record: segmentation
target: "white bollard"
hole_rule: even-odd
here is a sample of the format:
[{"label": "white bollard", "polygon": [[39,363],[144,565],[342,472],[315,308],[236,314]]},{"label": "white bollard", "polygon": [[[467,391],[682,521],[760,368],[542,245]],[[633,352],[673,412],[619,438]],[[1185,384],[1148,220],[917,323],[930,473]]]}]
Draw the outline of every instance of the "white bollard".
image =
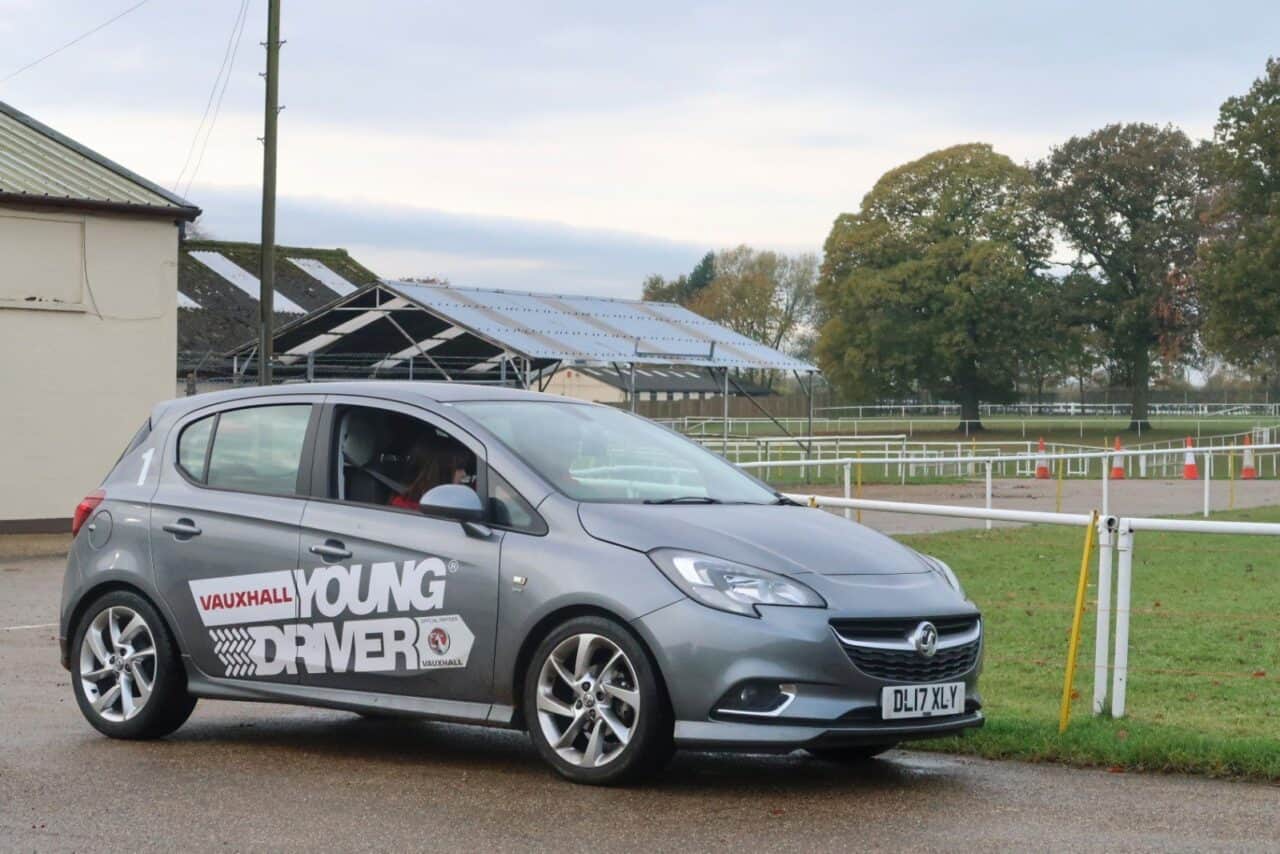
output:
[{"label": "white bollard", "polygon": [[1110,517],[1099,517],[1099,555],[1097,585],[1097,606],[1095,640],[1095,667],[1092,709],[1095,716],[1101,714],[1105,707],[1109,676],[1108,671],[1111,610],[1111,590],[1113,555],[1113,536]]},{"label": "white bollard", "polygon": [[1129,642],[1133,550],[1134,536],[1126,521],[1121,520],[1116,550],[1118,554],[1118,564],[1116,584],[1116,622],[1114,664],[1112,676],[1111,701],[1112,717],[1118,719],[1124,717],[1127,682],[1127,665]]},{"label": "white bollard", "polygon": [[1212,476],[1212,456],[1207,450],[1204,455],[1203,517],[1209,518],[1211,510],[1211,498],[1210,487]]}]

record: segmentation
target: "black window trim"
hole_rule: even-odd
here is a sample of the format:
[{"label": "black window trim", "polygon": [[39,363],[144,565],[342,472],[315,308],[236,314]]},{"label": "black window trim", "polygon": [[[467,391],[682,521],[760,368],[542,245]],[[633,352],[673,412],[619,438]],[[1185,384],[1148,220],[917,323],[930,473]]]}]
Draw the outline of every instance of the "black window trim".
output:
[{"label": "black window trim", "polygon": [[[203,409],[193,412],[180,422],[176,431],[171,461],[173,468],[185,482],[196,488],[209,491],[308,501],[311,485],[312,466],[307,463],[314,456],[313,451],[315,445],[320,412],[324,401],[324,397],[287,398],[273,397],[269,398],[253,398],[231,402],[210,413]],[[305,429],[294,494],[287,494],[207,485],[210,461],[222,413],[258,408],[275,407],[280,406],[310,406],[309,420]],[[203,479],[198,481],[190,475],[179,461],[181,438],[187,429],[207,418],[214,418],[205,452]]]}]

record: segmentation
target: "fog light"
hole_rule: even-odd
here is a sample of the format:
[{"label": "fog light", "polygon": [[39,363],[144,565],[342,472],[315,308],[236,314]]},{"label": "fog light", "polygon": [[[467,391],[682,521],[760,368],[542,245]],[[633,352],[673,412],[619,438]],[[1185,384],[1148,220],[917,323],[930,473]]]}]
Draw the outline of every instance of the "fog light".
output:
[{"label": "fog light", "polygon": [[762,680],[751,680],[737,685],[728,691],[716,705],[715,711],[720,713],[758,715],[774,715],[780,713],[796,696],[796,685],[787,683],[779,683]]}]

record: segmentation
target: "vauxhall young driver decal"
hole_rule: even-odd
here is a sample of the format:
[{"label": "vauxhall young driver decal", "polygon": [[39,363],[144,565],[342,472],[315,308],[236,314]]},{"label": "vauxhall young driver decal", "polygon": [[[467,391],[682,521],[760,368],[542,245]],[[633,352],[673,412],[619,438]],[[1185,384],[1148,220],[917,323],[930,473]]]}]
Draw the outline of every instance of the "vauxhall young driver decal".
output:
[{"label": "vauxhall young driver decal", "polygon": [[295,675],[301,666],[307,673],[416,671],[466,667],[475,637],[459,614],[433,614],[444,607],[447,564],[435,558],[375,563],[366,569],[361,564],[324,566],[308,572],[298,569],[193,580],[188,582],[197,610],[228,677]]}]

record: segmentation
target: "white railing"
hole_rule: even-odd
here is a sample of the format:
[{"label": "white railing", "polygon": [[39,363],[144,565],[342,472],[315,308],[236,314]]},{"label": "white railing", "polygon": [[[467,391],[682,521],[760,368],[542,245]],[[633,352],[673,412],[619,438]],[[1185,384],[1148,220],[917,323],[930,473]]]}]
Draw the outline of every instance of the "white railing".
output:
[{"label": "white railing", "polygon": [[[1280,524],[1111,516],[1104,514],[1098,517],[1098,562],[1094,681],[1092,703],[1093,715],[1101,714],[1106,707],[1109,681],[1112,718],[1121,718],[1125,715],[1129,661],[1131,604],[1135,534],[1140,531],[1265,536],[1280,536]],[[849,510],[888,512],[945,517],[954,517],[998,521],[1075,526],[1090,525],[1094,515],[974,508],[798,494],[792,493],[786,497],[813,507],[844,508],[847,517]],[[1113,608],[1111,599],[1114,568],[1116,600]],[[1114,615],[1114,649],[1111,643],[1111,628]]]},{"label": "white railing", "polygon": [[996,466],[1013,463],[1019,473],[1032,472],[1039,461],[1063,460],[1066,473],[1073,462],[1084,468],[1090,460],[1101,460],[1100,471],[1102,513],[1106,516],[1110,511],[1110,486],[1113,468],[1131,469],[1131,461],[1138,460],[1139,476],[1145,476],[1153,468],[1146,460],[1174,456],[1179,471],[1189,450],[1201,468],[1203,487],[1203,516],[1210,514],[1211,491],[1216,459],[1224,456],[1243,459],[1246,451],[1253,455],[1255,468],[1261,469],[1263,461],[1270,460],[1273,479],[1280,475],[1280,443],[1250,445],[1221,445],[1189,449],[1123,449],[1119,451],[1053,452],[1007,455],[972,455],[917,457],[889,454],[880,457],[864,456],[837,458],[804,458],[796,460],[771,460],[737,463],[744,470],[764,469],[766,480],[776,468],[800,468],[803,477],[809,467],[815,468],[820,476],[822,466],[840,467],[843,474],[844,498],[851,499],[851,478],[856,466],[875,465],[899,466],[903,483],[915,468],[935,466],[939,472],[949,465],[968,466],[972,475],[978,466],[984,469],[986,509],[992,509],[993,471]]}]

